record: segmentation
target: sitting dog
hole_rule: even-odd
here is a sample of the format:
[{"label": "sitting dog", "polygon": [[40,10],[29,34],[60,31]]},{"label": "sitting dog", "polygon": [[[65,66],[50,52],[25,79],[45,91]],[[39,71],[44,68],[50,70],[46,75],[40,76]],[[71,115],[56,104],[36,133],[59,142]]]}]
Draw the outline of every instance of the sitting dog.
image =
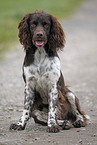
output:
[{"label": "sitting dog", "polygon": [[[42,11],[34,11],[36,12],[25,15],[23,19],[20,22],[18,27],[19,31],[19,37],[20,43],[24,46],[25,54],[24,62],[23,67],[23,77],[25,84],[25,95],[24,108],[22,116],[19,121],[15,124],[11,124],[10,129],[19,130],[24,130],[27,123],[30,117],[34,118],[35,122],[43,124],[48,126],[47,131],[50,132],[57,132],[61,129],[60,128],[64,129],[68,129],[72,127],[72,126],[77,127],[82,127],[86,125],[87,116],[80,108],[79,101],[78,99],[65,85],[62,73],[60,67],[60,60],[57,53],[58,50],[63,48],[65,43],[65,35],[60,23],[59,23],[55,17]],[[43,118],[44,115],[44,120]]]}]

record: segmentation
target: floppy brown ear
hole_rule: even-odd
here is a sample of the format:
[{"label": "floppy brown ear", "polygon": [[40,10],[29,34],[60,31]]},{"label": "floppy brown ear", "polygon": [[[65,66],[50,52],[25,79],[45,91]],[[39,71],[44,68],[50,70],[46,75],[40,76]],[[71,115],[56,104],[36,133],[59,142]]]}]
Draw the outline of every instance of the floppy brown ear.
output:
[{"label": "floppy brown ear", "polygon": [[49,40],[48,44],[49,42],[49,48],[53,50],[54,51],[55,51],[59,49],[63,50],[61,49],[64,47],[65,41],[65,35],[63,29],[61,25],[58,21],[57,18],[51,15],[50,14],[51,20],[51,30]]},{"label": "floppy brown ear", "polygon": [[19,36],[18,34],[20,42],[24,47],[25,50],[29,50],[30,49],[32,44],[30,34],[29,26],[29,22],[30,14],[27,14],[27,16],[26,14],[20,22],[18,26],[19,32]]}]

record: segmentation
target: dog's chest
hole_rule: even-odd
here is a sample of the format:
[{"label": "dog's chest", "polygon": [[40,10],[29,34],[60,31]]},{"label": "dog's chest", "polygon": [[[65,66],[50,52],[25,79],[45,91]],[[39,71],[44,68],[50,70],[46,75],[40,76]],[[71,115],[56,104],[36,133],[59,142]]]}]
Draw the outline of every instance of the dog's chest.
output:
[{"label": "dog's chest", "polygon": [[47,95],[47,94],[52,87],[56,84],[59,79],[60,75],[60,62],[58,57],[54,57],[50,58],[48,56],[43,48],[38,49],[35,53],[33,65],[32,63],[30,66],[24,67],[24,73],[26,77],[27,82],[31,84],[35,87],[35,90],[39,92],[42,95]]}]

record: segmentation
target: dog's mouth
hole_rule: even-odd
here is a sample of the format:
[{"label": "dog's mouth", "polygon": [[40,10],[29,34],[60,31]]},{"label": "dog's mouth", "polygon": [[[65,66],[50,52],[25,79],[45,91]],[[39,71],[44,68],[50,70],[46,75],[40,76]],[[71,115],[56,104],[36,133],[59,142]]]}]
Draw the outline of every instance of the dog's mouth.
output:
[{"label": "dog's mouth", "polygon": [[43,47],[47,42],[48,41],[40,40],[34,40],[32,41],[35,46],[38,47]]}]

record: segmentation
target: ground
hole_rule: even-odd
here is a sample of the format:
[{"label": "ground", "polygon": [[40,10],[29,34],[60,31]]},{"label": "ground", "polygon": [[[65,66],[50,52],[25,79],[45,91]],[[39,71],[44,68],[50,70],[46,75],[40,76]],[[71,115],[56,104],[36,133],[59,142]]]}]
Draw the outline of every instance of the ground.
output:
[{"label": "ground", "polygon": [[46,128],[40,125],[34,124],[32,118],[28,123],[27,128],[23,131],[9,131],[9,127],[12,122],[16,122],[20,117],[22,113],[23,107],[23,102],[24,100],[23,95],[24,84],[22,78],[22,66],[24,54],[22,49],[20,45],[16,46],[20,49],[7,55],[0,63],[0,145],[28,145],[32,144],[37,145],[80,145],[80,144],[87,145],[97,145],[97,98],[96,100],[97,94],[97,0],[90,0],[83,3],[81,7],[77,10],[75,14],[67,20],[62,20],[61,23],[64,29],[66,36],[66,45],[63,51],[59,53],[61,62],[61,66],[63,74],[65,79],[66,85],[70,86],[70,88],[76,95],[80,100],[81,106],[84,111],[91,117],[90,121],[87,127],[81,128],[72,128],[68,130],[63,131],[62,129],[59,133],[55,133],[51,134],[46,132]]}]

